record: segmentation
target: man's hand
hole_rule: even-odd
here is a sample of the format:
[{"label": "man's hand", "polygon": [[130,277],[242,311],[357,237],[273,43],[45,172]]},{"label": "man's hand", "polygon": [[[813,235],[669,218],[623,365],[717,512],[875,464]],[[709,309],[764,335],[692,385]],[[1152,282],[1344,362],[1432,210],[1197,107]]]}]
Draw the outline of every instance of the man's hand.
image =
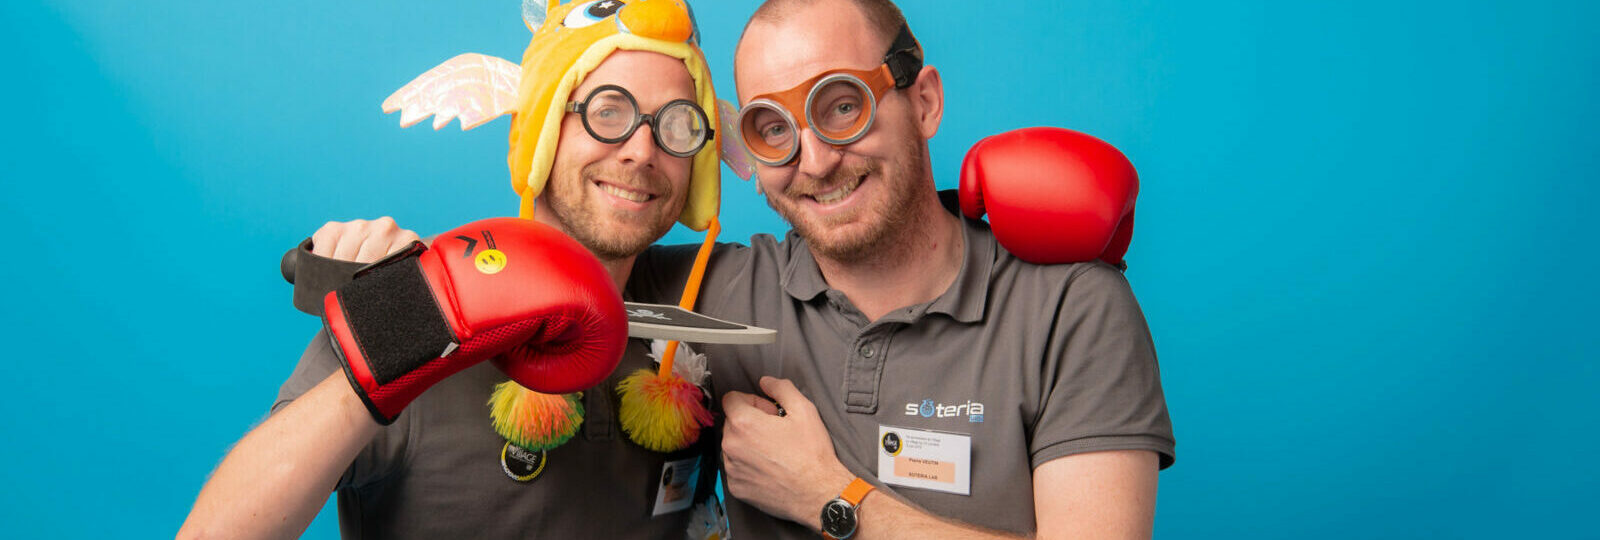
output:
[{"label": "man's hand", "polygon": [[[722,442],[725,482],[729,495],[739,498],[774,516],[804,524],[814,530],[820,530],[820,512],[824,504],[836,496],[854,477],[837,458],[830,437],[813,404],[789,380],[764,377],[759,381],[763,392],[777,401],[776,405],[762,397],[738,392],[724,394],[722,404],[726,418]],[[786,414],[780,417],[779,406]]]},{"label": "man's hand", "polygon": [[345,222],[327,222],[312,235],[312,253],[326,258],[363,263],[373,262],[420,239],[417,233],[399,227],[393,218],[385,216],[374,220],[356,220]]}]

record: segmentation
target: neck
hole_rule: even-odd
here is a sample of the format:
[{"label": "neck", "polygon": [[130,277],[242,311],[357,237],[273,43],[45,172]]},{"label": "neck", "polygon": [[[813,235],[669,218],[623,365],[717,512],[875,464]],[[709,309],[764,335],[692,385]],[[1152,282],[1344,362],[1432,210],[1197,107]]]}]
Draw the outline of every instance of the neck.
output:
[{"label": "neck", "polygon": [[860,260],[842,261],[813,253],[823,277],[831,287],[841,292],[870,320],[874,321],[893,310],[931,301],[950,288],[960,270],[965,249],[960,219],[943,209],[935,194],[916,206],[916,216],[908,222],[916,225],[897,229],[896,233],[884,238],[872,256]]},{"label": "neck", "polygon": [[[637,254],[620,258],[610,259],[596,255],[598,259],[611,277],[619,292],[624,290],[627,281],[631,274],[632,267]],[[554,214],[548,210],[548,205],[540,204],[535,207],[533,220],[540,223],[554,228],[570,236],[571,234],[561,221]],[[539,202],[543,203],[542,195]]]},{"label": "neck", "polygon": [[632,267],[636,256],[629,256],[619,259],[599,259],[602,264],[613,279],[618,291],[623,291],[626,283],[630,276]]}]

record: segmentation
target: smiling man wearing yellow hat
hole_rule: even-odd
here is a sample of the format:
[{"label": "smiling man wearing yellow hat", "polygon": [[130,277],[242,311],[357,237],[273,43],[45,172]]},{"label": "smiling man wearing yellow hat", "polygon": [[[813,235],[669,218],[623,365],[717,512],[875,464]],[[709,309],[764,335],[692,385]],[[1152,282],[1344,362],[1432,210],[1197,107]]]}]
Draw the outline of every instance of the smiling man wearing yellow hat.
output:
[{"label": "smiling man wearing yellow hat", "polygon": [[[715,439],[673,452],[655,452],[630,441],[619,424],[615,389],[622,375],[651,364],[642,341],[632,340],[613,378],[577,395],[544,396],[516,387],[488,363],[467,368],[424,391],[388,426],[375,421],[346,381],[326,335],[317,336],[282,389],[271,416],[236,445],[206,484],[179,536],[278,537],[299,535],[322,507],[331,488],[339,494],[340,524],[345,537],[428,538],[472,537],[679,538],[691,525],[690,503],[711,494],[705,452]],[[465,129],[513,113],[508,160],[513,188],[521,198],[520,215],[565,231],[600,259],[620,289],[627,282],[635,256],[678,221],[698,231],[708,228],[718,211],[717,109],[692,14],[680,0],[600,0],[552,5],[524,1],[524,15],[535,32],[520,65],[480,55],[462,55],[425,74],[392,96],[385,109],[403,109],[403,125],[436,114],[436,129],[458,115]]]}]

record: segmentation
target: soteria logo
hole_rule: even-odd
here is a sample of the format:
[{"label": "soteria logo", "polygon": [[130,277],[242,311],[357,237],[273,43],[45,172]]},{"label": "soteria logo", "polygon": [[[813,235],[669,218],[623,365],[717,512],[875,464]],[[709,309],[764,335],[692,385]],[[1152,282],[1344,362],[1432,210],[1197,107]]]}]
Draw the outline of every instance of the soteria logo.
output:
[{"label": "soteria logo", "polygon": [[905,405],[905,416],[920,416],[926,418],[951,418],[966,417],[970,423],[982,423],[984,418],[984,405],[980,402],[967,401],[959,404],[951,404],[937,403],[931,399],[923,399],[920,403],[912,402]]}]

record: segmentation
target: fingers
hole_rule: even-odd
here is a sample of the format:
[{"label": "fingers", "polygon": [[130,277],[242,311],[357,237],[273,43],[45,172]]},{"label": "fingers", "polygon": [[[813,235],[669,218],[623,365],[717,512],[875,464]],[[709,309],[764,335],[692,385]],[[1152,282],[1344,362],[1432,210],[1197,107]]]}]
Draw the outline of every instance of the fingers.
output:
[{"label": "fingers", "polygon": [[415,232],[400,228],[392,218],[386,216],[373,220],[354,220],[347,222],[327,222],[313,234],[313,254],[334,259],[364,263],[375,261],[420,239]]},{"label": "fingers", "polygon": [[756,412],[769,416],[779,416],[779,410],[777,405],[763,397],[736,391],[730,391],[723,395],[722,402],[724,413],[728,418],[736,420]]},{"label": "fingers", "polygon": [[731,391],[724,394],[721,401],[725,416],[732,417],[738,414],[743,414],[743,409],[751,407],[749,400],[745,397],[750,395],[735,391]]},{"label": "fingers", "polygon": [[393,253],[410,245],[414,242],[419,242],[421,239],[418,234],[413,231],[406,229],[399,229],[399,233],[393,238],[388,247],[386,253]]},{"label": "fingers", "polygon": [[769,415],[776,416],[783,416],[782,411],[776,403],[765,398],[754,396],[756,398],[751,402],[756,408]]},{"label": "fingers", "polygon": [[356,247],[357,253],[356,262],[372,262],[380,259],[389,252],[389,246],[399,229],[392,219],[386,216],[368,223],[367,231],[360,244]]},{"label": "fingers", "polygon": [[334,248],[332,258],[349,261],[362,262],[370,262],[359,259],[361,245],[366,239],[365,220],[359,220],[351,223],[360,225],[353,230],[348,230],[340,235]]},{"label": "fingers", "polygon": [[724,394],[722,401],[722,405],[726,416],[731,417],[738,417],[756,411],[766,412],[758,403],[764,400],[754,395],[735,391],[731,391]]},{"label": "fingers", "polygon": [[337,222],[329,221],[312,234],[312,253],[320,257],[331,258],[338,240],[346,224]]},{"label": "fingers", "polygon": [[805,397],[789,379],[780,379],[769,376],[763,376],[759,382],[763,392],[774,399],[778,407],[788,412],[801,411],[810,411],[814,409],[813,405],[810,400]]}]

